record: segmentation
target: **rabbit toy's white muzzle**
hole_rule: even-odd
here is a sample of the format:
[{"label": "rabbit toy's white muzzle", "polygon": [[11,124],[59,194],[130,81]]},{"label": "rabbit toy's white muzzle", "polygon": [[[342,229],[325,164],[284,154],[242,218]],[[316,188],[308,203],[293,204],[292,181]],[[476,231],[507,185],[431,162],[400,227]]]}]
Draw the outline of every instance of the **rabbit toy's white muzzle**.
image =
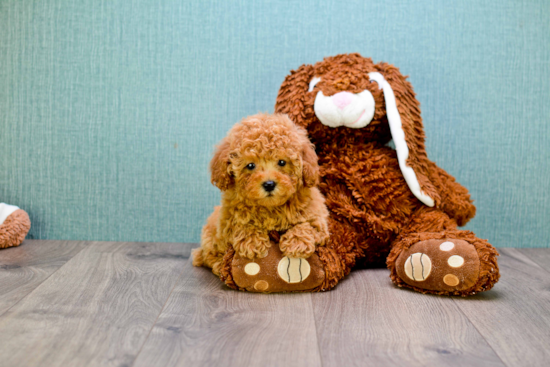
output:
[{"label": "rabbit toy's white muzzle", "polygon": [[325,96],[320,90],[317,94],[314,105],[315,114],[324,125],[332,127],[345,126],[351,128],[362,128],[368,125],[371,121],[374,115],[375,109],[375,102],[373,96],[367,89],[362,92],[357,94],[346,92],[341,92],[329,97]]}]

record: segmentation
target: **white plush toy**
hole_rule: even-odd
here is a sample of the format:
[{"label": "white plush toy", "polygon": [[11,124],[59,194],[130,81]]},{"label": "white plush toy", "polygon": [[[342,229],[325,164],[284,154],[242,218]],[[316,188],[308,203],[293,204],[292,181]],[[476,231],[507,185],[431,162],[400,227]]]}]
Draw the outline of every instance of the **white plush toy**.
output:
[{"label": "white plush toy", "polygon": [[20,245],[29,231],[31,224],[28,214],[23,210],[18,207],[4,203],[0,203],[0,249]]}]

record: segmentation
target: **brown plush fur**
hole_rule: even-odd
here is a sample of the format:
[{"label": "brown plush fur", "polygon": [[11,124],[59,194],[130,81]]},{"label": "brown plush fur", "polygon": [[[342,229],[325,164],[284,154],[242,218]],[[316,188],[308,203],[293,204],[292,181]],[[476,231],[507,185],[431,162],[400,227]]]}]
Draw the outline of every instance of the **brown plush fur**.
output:
[{"label": "brown plush fur", "polygon": [[[426,293],[466,295],[489,289],[498,281],[497,251],[485,241],[477,238],[471,232],[456,230],[457,225],[464,226],[476,213],[467,189],[457,183],[453,177],[428,159],[424,144],[424,132],[419,105],[411,85],[395,66],[385,63],[376,64],[358,54],[347,54],[327,58],[313,65],[304,65],[287,76],[280,89],[275,108],[276,112],[288,114],[295,123],[307,129],[310,139],[315,145],[319,160],[321,180],[319,187],[325,198],[330,212],[329,227],[331,235],[326,247],[335,251],[340,258],[345,275],[357,264],[371,266],[387,258],[393,281],[400,286],[407,286]],[[411,287],[396,276],[395,261],[402,252],[416,242],[431,238],[464,239],[477,249],[481,262],[480,279],[469,289],[458,292],[434,291]],[[375,115],[366,127],[354,129],[342,126],[335,128],[323,125],[315,114],[314,105],[318,90],[328,97],[344,90],[355,94],[366,90],[371,93],[375,102]],[[434,208],[429,208],[415,197],[405,181],[398,162],[396,151],[386,145],[392,138],[388,122],[384,93],[377,82],[369,80],[369,72],[381,73],[393,89],[409,153],[406,165],[414,169],[422,190],[435,201]],[[313,91],[307,92],[312,77],[322,78]],[[339,278],[331,281],[332,286],[338,282]]]},{"label": "brown plush fur", "polygon": [[31,225],[30,220],[28,214],[24,210],[18,209],[9,215],[4,222],[0,226],[0,248],[5,248],[9,247],[18,246],[22,243],[29,230]]},{"label": "brown plush fur", "polygon": [[[193,251],[193,265],[210,267],[215,274],[220,275],[226,253],[232,256],[233,251],[246,258],[265,257],[271,244],[269,234],[272,230],[283,233],[279,240],[279,247],[285,256],[307,258],[320,246],[324,245],[328,235],[327,219],[328,213],[323,197],[315,186],[319,179],[317,157],[305,130],[295,125],[287,116],[279,114],[274,115],[260,114],[246,118],[234,126],[218,147],[211,162],[212,181],[222,192],[222,203],[212,213],[202,231],[201,247]],[[267,181],[273,181],[276,185],[275,190],[270,193],[262,185]],[[231,285],[230,274],[226,274],[226,282]],[[247,167],[252,163],[256,166],[252,170]],[[286,164],[280,165],[281,159]]]}]

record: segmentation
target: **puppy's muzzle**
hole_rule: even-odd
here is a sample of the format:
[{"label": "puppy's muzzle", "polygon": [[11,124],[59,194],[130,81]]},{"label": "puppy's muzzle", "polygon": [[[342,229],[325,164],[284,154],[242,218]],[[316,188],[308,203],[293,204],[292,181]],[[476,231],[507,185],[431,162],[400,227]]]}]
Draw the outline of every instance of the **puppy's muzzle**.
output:
[{"label": "puppy's muzzle", "polygon": [[275,189],[276,185],[277,184],[273,181],[267,181],[263,183],[262,186],[266,192],[271,192]]}]

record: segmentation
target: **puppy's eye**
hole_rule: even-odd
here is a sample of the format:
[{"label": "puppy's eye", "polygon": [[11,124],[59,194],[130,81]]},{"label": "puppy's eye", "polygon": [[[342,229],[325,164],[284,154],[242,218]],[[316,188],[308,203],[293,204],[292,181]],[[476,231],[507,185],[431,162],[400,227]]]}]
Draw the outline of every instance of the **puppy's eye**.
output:
[{"label": "puppy's eye", "polygon": [[256,165],[254,163],[250,163],[245,167],[249,170],[251,170],[255,169]]},{"label": "puppy's eye", "polygon": [[279,160],[278,163],[278,165],[282,167],[286,165],[286,161],[282,160]]}]

